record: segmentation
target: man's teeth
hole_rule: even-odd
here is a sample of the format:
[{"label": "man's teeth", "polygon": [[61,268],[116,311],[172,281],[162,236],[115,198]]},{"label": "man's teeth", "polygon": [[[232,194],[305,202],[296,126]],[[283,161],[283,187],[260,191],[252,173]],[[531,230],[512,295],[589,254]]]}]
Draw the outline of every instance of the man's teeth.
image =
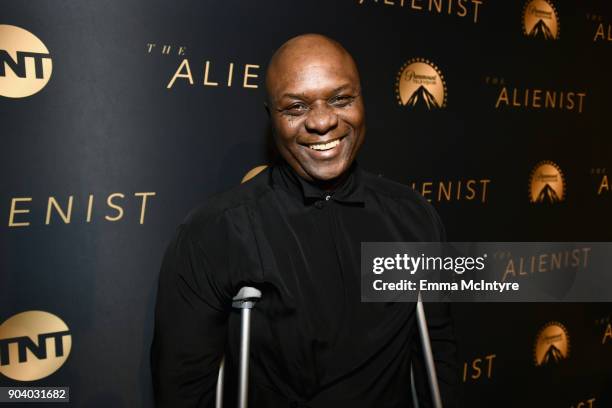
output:
[{"label": "man's teeth", "polygon": [[337,146],[340,142],[339,138],[335,140],[324,144],[315,144],[308,146],[311,148],[315,150],[328,150]]}]

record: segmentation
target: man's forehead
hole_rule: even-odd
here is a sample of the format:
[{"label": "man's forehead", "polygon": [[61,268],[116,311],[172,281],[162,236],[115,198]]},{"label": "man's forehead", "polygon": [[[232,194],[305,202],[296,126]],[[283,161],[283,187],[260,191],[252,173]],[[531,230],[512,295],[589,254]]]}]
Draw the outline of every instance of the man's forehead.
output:
[{"label": "man's forehead", "polygon": [[273,82],[271,91],[279,98],[286,96],[287,94],[308,96],[310,94],[325,93],[333,93],[358,86],[358,79],[353,75],[351,71],[346,69],[342,66],[337,66],[326,64],[312,64],[303,66],[293,70],[289,70],[278,76],[276,80]]},{"label": "man's forehead", "polygon": [[275,97],[280,98],[288,94],[305,94],[322,92],[326,93],[338,91],[344,88],[353,88],[359,86],[359,79],[353,65],[344,59],[326,58],[308,58],[303,56],[278,66],[271,72],[268,81],[268,91]]},{"label": "man's forehead", "polygon": [[303,35],[290,40],[278,49],[271,60],[268,68],[266,81],[269,97],[280,97],[286,93],[304,92],[304,88],[310,88],[314,90],[318,88],[329,88],[333,89],[346,84],[358,86],[359,76],[352,57],[340,44],[326,37],[318,35]]}]

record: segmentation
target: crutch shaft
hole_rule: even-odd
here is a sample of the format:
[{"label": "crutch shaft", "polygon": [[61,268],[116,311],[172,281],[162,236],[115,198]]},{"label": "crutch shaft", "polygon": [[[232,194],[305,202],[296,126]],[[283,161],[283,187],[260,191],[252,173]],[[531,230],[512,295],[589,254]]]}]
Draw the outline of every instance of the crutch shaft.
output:
[{"label": "crutch shaft", "polygon": [[241,313],[242,317],[241,322],[241,341],[240,354],[239,395],[238,408],[247,408],[248,394],[248,381],[250,333],[250,327],[251,307],[243,307]]},{"label": "crutch shaft", "polygon": [[439,387],[430,340],[427,326],[427,322],[421,297],[421,293],[418,294],[417,309],[417,318],[420,336],[428,379],[434,408],[442,408],[442,402]]}]

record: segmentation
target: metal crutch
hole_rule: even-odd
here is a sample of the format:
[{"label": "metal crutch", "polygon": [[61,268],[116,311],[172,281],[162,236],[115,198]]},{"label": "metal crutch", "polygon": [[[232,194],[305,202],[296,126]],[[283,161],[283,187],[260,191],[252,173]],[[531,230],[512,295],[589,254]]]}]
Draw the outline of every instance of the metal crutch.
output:
[{"label": "metal crutch", "polygon": [[[255,304],[261,297],[261,291],[252,287],[242,287],[232,301],[232,307],[241,309],[241,329],[239,373],[239,389],[238,408],[246,408],[248,400],[248,383],[249,361],[250,331],[250,324],[251,310]],[[223,392],[225,364],[225,358],[223,358],[220,366],[217,383],[215,407],[222,408],[223,404]]]},{"label": "metal crutch", "polygon": [[[250,311],[254,306],[256,301],[261,298],[261,293],[258,289],[250,287],[243,287],[233,299],[232,307],[243,309],[241,315],[241,340],[240,363],[239,392],[239,399],[238,408],[247,408],[248,392],[248,375],[250,328]],[[417,319],[424,357],[434,408],[442,408],[442,404],[428,330],[427,323],[420,292],[419,294],[416,308],[417,312]],[[216,396],[216,408],[222,408],[222,396],[224,377],[224,360],[223,358],[219,371]],[[413,381],[410,381],[414,392],[416,392]]]},{"label": "metal crutch", "polygon": [[[434,408],[442,408],[442,403],[432,351],[424,308],[420,291],[418,295],[416,310],[417,312],[417,319],[420,337],[422,345],[428,380]],[[416,397],[416,393],[412,395]],[[411,374],[412,372],[412,366],[411,368]],[[413,393],[415,391],[413,387]]]}]

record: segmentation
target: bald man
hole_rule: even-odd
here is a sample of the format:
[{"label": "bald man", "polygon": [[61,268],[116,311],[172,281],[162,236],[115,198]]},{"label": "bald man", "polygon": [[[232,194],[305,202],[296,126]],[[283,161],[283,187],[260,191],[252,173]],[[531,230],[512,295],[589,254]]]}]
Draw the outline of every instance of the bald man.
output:
[{"label": "bald man", "polygon": [[[429,203],[407,186],[374,175],[359,167],[355,158],[365,138],[365,115],[358,70],[350,54],[337,42],[321,35],[309,34],[293,38],[279,48],[269,62],[266,79],[267,105],[279,159],[246,183],[218,195],[190,213],[169,245],[161,268],[155,318],[155,331],[151,357],[156,402],[159,407],[214,407],[217,374],[222,355],[226,357],[225,407],[235,406],[240,327],[240,316],[231,309],[231,299],[243,285],[259,288],[263,297],[253,312],[252,325],[249,407],[411,407],[410,366],[415,368],[421,407],[430,406],[429,396],[422,380],[422,360],[417,343],[415,303],[361,303],[360,298],[360,242],[421,241],[444,241],[444,231],[439,218]],[[447,309],[439,305],[429,316],[431,337],[445,406],[456,406],[457,370],[452,325]]]}]

